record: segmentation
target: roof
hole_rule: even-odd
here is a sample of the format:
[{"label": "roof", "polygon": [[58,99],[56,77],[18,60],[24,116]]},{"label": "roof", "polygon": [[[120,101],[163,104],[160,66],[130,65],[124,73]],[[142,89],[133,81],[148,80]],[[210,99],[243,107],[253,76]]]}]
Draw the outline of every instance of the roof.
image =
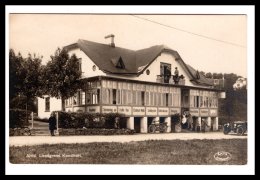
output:
[{"label": "roof", "polygon": [[192,81],[193,81],[198,84],[211,85],[213,86],[214,84],[214,79],[211,79],[207,78],[201,73],[197,70],[196,70],[191,66],[187,64],[186,65],[190,72],[193,78]]},{"label": "roof", "polygon": [[75,43],[64,47],[64,49],[69,50],[76,48],[80,48],[99,68],[101,70],[107,73],[126,75],[135,75],[137,76],[143,73],[143,72],[161,53],[165,51],[170,53],[174,55],[176,59],[187,73],[193,83],[197,84],[208,85],[213,85],[213,82],[210,82],[204,75],[200,74],[198,79],[196,75],[196,70],[190,66],[184,63],[178,52],[171,49],[163,45],[158,45],[136,51],[119,47],[113,47],[109,45],[105,44],[98,43],[90,41],[80,39]]}]

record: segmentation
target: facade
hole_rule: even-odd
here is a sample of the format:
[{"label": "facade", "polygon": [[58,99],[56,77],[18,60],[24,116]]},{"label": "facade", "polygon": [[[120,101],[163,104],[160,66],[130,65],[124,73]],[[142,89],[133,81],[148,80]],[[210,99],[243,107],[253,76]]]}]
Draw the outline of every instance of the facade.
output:
[{"label": "facade", "polygon": [[44,96],[42,97],[44,98],[38,98],[38,117],[42,119],[46,119],[49,118],[52,111],[60,111],[62,108],[62,104],[60,99],[52,98],[46,95]]},{"label": "facade", "polygon": [[184,62],[178,52],[162,45],[153,46],[149,48],[135,51],[118,47],[113,43],[109,45],[83,40],[79,40],[75,43],[64,47],[70,54],[74,54],[81,59],[80,66],[82,73],[82,79],[84,86],[72,97],[65,101],[65,110],[69,112],[108,113],[115,112],[124,114],[127,118],[127,128],[134,129],[138,132],[143,133],[147,133],[148,127],[154,120],[167,123],[169,127],[166,131],[171,132],[172,122],[171,116],[176,114],[191,113],[193,120],[193,124],[200,128],[204,122],[207,126],[209,130],[218,130],[218,98],[224,97],[224,92],[219,89],[214,87],[214,83],[212,79],[208,79],[193,68]]}]

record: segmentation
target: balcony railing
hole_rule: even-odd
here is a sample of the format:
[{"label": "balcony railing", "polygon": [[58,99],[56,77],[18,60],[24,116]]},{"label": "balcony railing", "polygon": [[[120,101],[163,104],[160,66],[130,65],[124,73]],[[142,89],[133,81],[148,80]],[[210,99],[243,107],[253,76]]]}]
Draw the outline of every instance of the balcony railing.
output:
[{"label": "balcony railing", "polygon": [[163,83],[172,84],[185,85],[185,80],[184,76],[179,76],[177,77],[173,75],[157,75],[157,77],[156,82]]}]

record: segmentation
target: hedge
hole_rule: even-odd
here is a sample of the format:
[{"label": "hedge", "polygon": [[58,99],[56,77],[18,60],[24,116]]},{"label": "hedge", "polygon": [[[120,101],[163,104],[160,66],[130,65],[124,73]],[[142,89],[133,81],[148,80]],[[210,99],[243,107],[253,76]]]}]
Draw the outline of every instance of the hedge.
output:
[{"label": "hedge", "polygon": [[59,127],[67,129],[72,128],[84,128],[82,127],[89,128],[99,128],[112,129],[116,128],[115,125],[115,118],[118,117],[119,119],[119,127],[126,127],[126,120],[122,114],[116,113],[110,113],[106,114],[98,113],[94,114],[88,113],[72,113],[61,111],[55,111],[59,113]]},{"label": "hedge", "polygon": [[[27,121],[26,120],[26,110],[18,109],[10,109],[9,112],[9,128],[24,127],[29,125]],[[27,113],[28,119],[30,114],[30,113],[28,110]]]},{"label": "hedge", "polygon": [[80,128],[74,129],[76,128],[71,129],[67,129],[59,128],[59,135],[63,136],[72,135],[131,135],[135,133],[135,131],[134,130],[126,129],[113,129],[95,128]]}]

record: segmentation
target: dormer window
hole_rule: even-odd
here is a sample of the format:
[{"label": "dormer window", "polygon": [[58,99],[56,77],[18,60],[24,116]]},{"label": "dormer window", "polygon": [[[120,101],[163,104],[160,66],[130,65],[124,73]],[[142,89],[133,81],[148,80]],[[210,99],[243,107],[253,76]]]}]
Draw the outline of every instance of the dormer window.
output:
[{"label": "dormer window", "polygon": [[125,69],[125,66],[121,56],[118,58],[112,58],[111,61],[115,67],[121,69]]}]

